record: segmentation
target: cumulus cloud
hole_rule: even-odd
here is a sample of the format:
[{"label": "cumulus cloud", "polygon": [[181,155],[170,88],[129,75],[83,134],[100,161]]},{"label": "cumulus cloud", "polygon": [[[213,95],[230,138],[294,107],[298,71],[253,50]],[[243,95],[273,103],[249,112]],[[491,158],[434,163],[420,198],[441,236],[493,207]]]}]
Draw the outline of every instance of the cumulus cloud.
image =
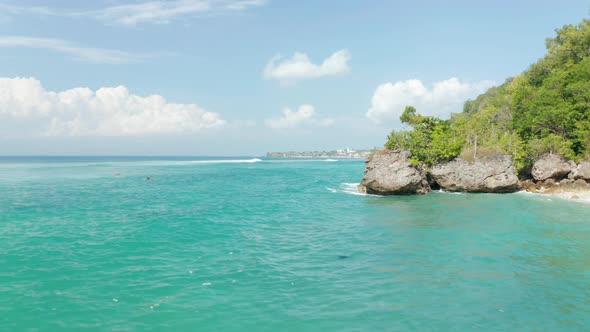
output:
[{"label": "cumulus cloud", "polygon": [[72,9],[66,10],[58,10],[47,7],[35,6],[0,5],[0,14],[11,15],[32,15],[92,18],[108,24],[127,26],[134,26],[145,23],[167,24],[181,17],[188,17],[200,14],[229,12],[232,11],[242,11],[252,7],[261,6],[267,3],[267,0],[173,0],[169,1],[145,1],[128,4],[114,5],[88,11]]},{"label": "cumulus cloud", "polygon": [[47,49],[70,55],[79,60],[89,62],[107,64],[119,64],[135,62],[148,58],[151,55],[138,54],[115,50],[84,47],[60,39],[40,38],[20,36],[0,36],[0,47],[16,47],[39,48]]},{"label": "cumulus cloud", "polygon": [[284,84],[306,79],[314,79],[328,76],[341,75],[349,72],[350,70],[348,63],[352,57],[347,49],[342,49],[334,53],[327,58],[320,64],[313,64],[306,53],[295,53],[290,59],[285,59],[280,56],[276,56],[269,61],[263,72],[263,76],[267,79],[277,80]]},{"label": "cumulus cloud", "polygon": [[462,111],[462,105],[467,99],[475,97],[496,84],[492,81],[468,82],[462,81],[455,77],[434,83],[432,87],[428,88],[419,80],[414,79],[392,83],[390,82],[382,84],[377,88],[373,95],[370,108],[366,116],[377,124],[386,120],[397,120],[406,106],[411,105],[417,108],[418,113],[446,118],[452,113]]},{"label": "cumulus cloud", "polygon": [[294,128],[304,126],[329,126],[333,124],[333,119],[329,118],[321,118],[317,116],[314,106],[306,104],[301,106],[295,111],[289,108],[284,108],[282,117],[267,119],[265,122],[266,126],[275,129],[281,129]]},{"label": "cumulus cloud", "polygon": [[4,133],[10,132],[9,126],[18,129],[20,135],[48,136],[138,136],[150,134],[168,134],[197,131],[223,126],[224,122],[217,113],[209,112],[194,104],[179,104],[167,102],[163,96],[153,95],[145,97],[131,94],[125,86],[101,88],[95,91],[81,87],[58,92],[47,91],[38,80],[31,78],[0,78],[0,122]]}]

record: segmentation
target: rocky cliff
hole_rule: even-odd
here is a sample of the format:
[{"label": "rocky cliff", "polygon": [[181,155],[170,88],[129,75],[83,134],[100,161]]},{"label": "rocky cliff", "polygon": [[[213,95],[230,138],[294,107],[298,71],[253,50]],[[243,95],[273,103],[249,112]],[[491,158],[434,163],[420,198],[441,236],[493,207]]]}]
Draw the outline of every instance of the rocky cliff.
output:
[{"label": "rocky cliff", "polygon": [[472,162],[466,161],[459,158],[444,164],[434,166],[430,171],[430,175],[433,183],[437,184],[443,189],[450,191],[481,192],[489,192],[493,193],[506,192],[513,192],[518,190],[518,179],[513,164],[512,158],[508,155],[499,154],[477,159]]},{"label": "rocky cliff", "polygon": [[479,158],[474,161],[468,161],[458,158],[449,162],[435,165],[428,169],[422,165],[413,165],[409,160],[411,153],[407,151],[397,151],[385,149],[374,153],[366,160],[365,173],[362,182],[359,186],[359,191],[372,194],[389,195],[426,194],[433,188],[439,188],[450,191],[497,193],[507,193],[522,190],[537,192],[557,193],[569,191],[576,192],[590,190],[590,161],[583,161],[578,164],[554,154],[546,154],[534,163],[530,175],[532,179],[519,181],[511,155],[499,154]]},{"label": "rocky cliff", "polygon": [[522,181],[519,185],[522,189],[530,192],[556,194],[563,195],[564,197],[575,198],[579,195],[586,194],[590,191],[590,161],[582,161],[577,164],[558,155],[552,154],[546,154],[536,161],[533,167],[532,172],[533,179]]},{"label": "rocky cliff", "polygon": [[549,179],[559,180],[565,178],[576,168],[576,164],[572,160],[567,160],[560,156],[555,154],[546,154],[534,163],[532,170],[532,175],[535,180],[539,181],[543,181]]},{"label": "rocky cliff", "polygon": [[430,186],[426,178],[426,174],[418,168],[413,166],[408,160],[411,156],[411,153],[407,151],[400,151],[384,150],[373,153],[366,159],[365,174],[358,190],[365,193],[384,195],[425,194],[430,191]]}]

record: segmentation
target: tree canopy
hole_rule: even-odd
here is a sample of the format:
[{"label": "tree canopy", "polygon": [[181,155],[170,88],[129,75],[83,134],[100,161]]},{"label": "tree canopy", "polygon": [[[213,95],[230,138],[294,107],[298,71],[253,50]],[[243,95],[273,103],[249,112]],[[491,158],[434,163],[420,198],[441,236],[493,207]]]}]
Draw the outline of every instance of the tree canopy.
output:
[{"label": "tree canopy", "polygon": [[465,158],[477,158],[483,154],[499,152],[511,154],[519,168],[524,168],[545,153],[556,153],[572,159],[588,158],[590,154],[590,20],[585,20],[576,25],[567,25],[556,31],[556,36],[546,40],[547,54],[519,75],[509,79],[501,85],[490,89],[476,98],[465,102],[463,112],[452,115],[449,120],[420,115],[414,107],[408,105],[400,118],[401,122],[409,126],[409,130],[391,131],[385,147],[411,150],[414,162],[429,165],[454,158],[460,155]]}]

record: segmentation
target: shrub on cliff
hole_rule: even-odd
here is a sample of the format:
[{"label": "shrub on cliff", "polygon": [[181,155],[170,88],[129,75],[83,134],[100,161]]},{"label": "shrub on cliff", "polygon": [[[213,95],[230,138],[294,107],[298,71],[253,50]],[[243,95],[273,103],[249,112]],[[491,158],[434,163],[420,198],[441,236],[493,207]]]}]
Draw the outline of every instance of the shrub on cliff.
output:
[{"label": "shrub on cliff", "polygon": [[423,116],[417,113],[414,107],[408,105],[400,118],[403,123],[409,125],[411,130],[392,131],[388,138],[386,145],[387,148],[394,149],[408,150],[413,154],[409,161],[414,164],[423,163],[430,165],[440,162],[449,160],[457,156],[461,151],[463,144],[463,138],[452,130],[450,122],[435,117]]}]

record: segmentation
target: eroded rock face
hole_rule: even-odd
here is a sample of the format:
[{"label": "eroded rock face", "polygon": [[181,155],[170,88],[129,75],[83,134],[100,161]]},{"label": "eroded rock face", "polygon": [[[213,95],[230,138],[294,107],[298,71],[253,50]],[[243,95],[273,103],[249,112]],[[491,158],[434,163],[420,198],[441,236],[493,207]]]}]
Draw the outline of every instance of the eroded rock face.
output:
[{"label": "eroded rock face", "polygon": [[439,185],[442,189],[450,191],[480,192],[497,193],[515,192],[519,189],[518,182],[518,178],[516,174],[511,156],[498,154],[477,159],[476,161],[470,162],[459,158],[447,163],[435,166],[429,171],[433,181]]},{"label": "eroded rock face", "polygon": [[555,154],[546,154],[534,163],[532,170],[532,174],[535,180],[540,181],[544,181],[548,179],[560,180],[568,176],[576,166],[576,165],[573,161],[567,160],[560,156]]},{"label": "eroded rock face", "polygon": [[412,165],[408,160],[411,156],[410,151],[403,151],[383,150],[375,153],[366,160],[365,173],[362,182],[359,186],[359,191],[372,194],[387,195],[422,194],[426,194],[430,189],[425,173],[418,168]]},{"label": "eroded rock face", "polygon": [[542,181],[534,182],[530,180],[527,180],[520,182],[520,188],[524,190],[535,193],[558,194],[586,193],[590,188],[590,184],[582,179],[572,180],[574,179],[564,179],[558,182],[553,179],[549,179]]},{"label": "eroded rock face", "polygon": [[576,168],[572,170],[573,171],[569,174],[569,178],[572,179],[576,180],[581,179],[586,180],[590,180],[590,161],[582,161]]}]

